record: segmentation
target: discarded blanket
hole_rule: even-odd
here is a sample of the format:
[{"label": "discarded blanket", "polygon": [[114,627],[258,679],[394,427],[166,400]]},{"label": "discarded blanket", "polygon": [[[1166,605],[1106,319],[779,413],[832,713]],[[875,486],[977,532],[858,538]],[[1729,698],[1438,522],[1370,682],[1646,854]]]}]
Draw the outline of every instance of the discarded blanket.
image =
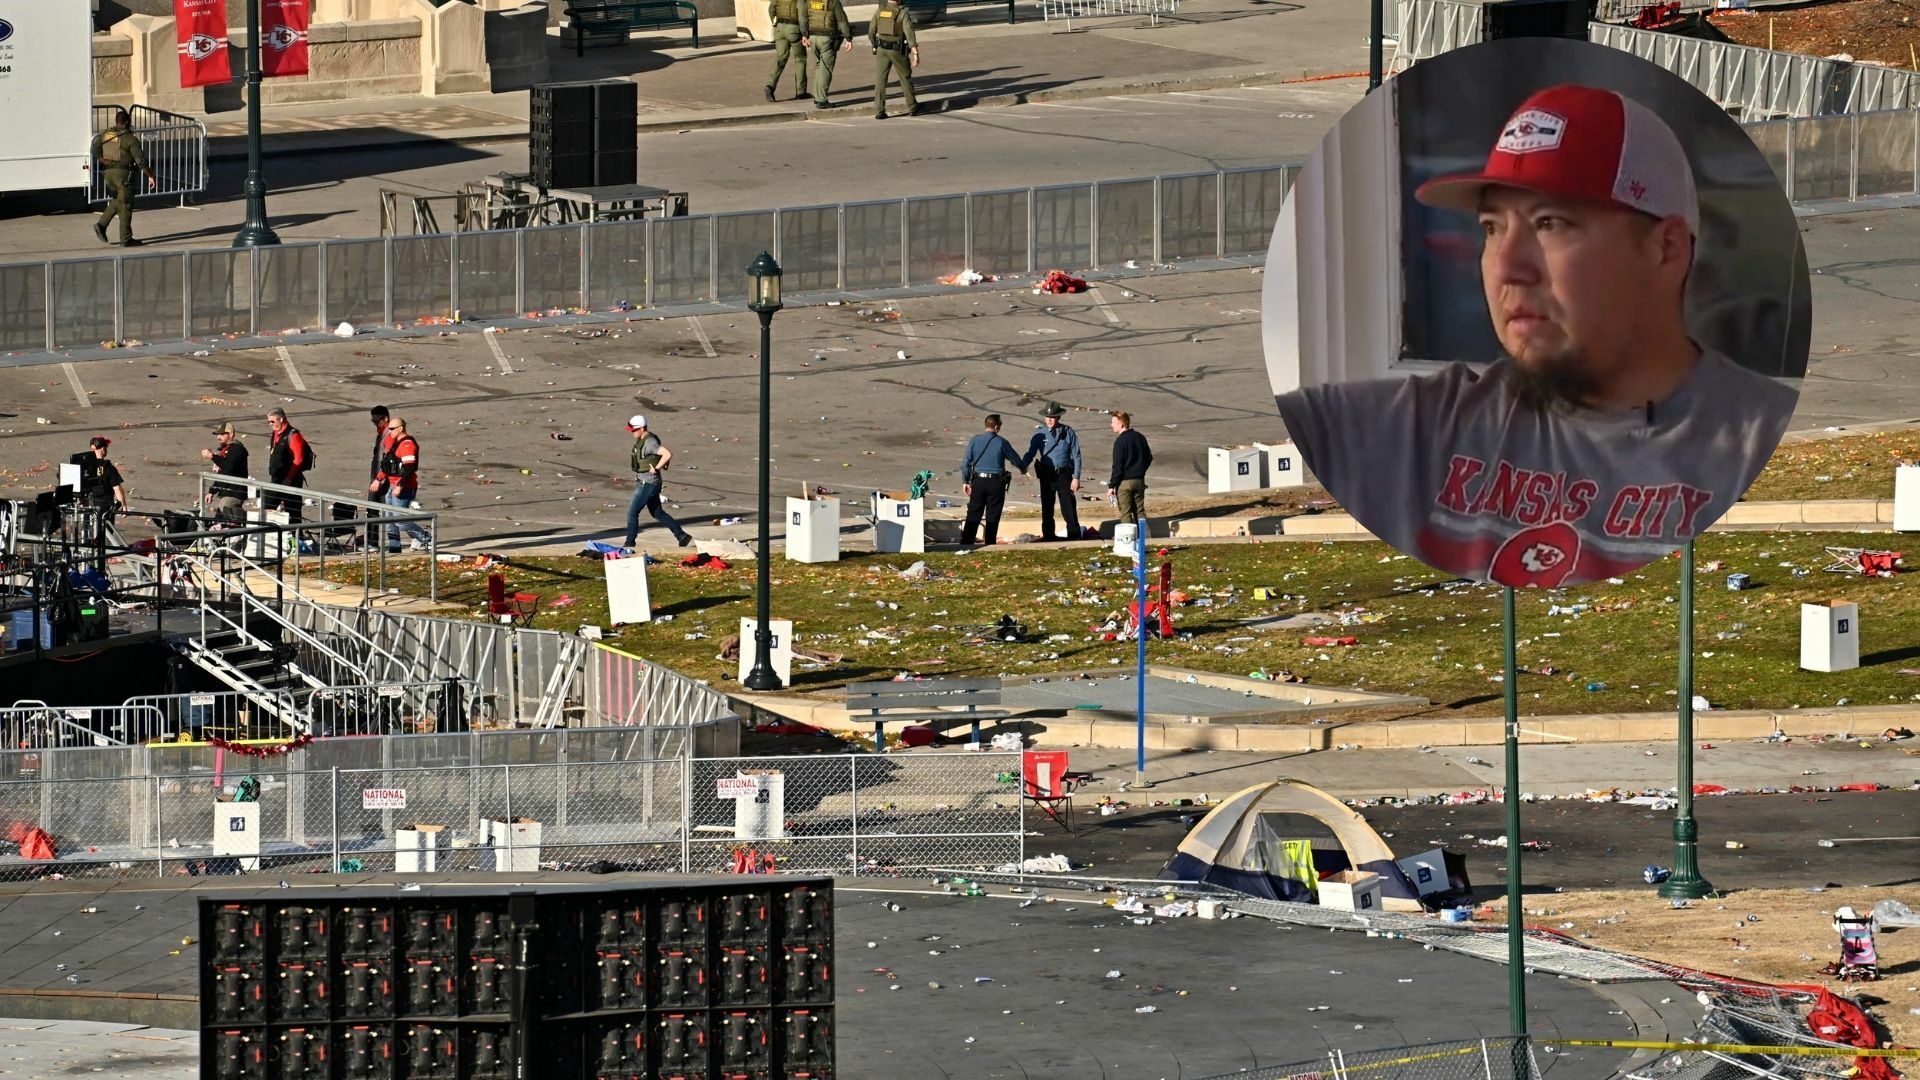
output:
[{"label": "discarded blanket", "polygon": [[730,569],[730,564],[725,560],[710,554],[702,552],[689,555],[682,559],[679,565],[685,568],[692,568],[722,571]]},{"label": "discarded blanket", "polygon": [[1302,643],[1309,646],[1352,646],[1357,644],[1357,637],[1349,636],[1334,637],[1324,636],[1307,636],[1302,639]]}]

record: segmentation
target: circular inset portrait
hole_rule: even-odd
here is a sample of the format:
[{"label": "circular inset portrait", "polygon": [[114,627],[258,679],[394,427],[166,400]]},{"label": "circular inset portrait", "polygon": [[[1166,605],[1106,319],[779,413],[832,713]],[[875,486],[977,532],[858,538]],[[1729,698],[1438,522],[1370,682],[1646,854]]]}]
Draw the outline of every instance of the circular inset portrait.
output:
[{"label": "circular inset portrait", "polygon": [[1451,574],[1513,586],[1561,587],[1618,576],[1662,557],[1718,520],[1758,476],[1788,426],[1806,367],[1811,325],[1807,263],[1791,207],[1765,158],[1731,117],[1679,77],[1623,51],[1568,39],[1505,39],[1446,52],[1391,79],[1342,118],[1301,171],[1283,205],[1268,258],[1263,300],[1264,357],[1286,431],[1327,492],[1366,529],[1405,553]]}]

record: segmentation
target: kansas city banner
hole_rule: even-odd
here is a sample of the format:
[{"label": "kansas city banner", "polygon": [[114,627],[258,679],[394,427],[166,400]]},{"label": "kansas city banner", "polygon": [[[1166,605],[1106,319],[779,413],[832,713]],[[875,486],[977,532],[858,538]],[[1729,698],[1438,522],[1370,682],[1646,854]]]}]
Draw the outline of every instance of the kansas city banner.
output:
[{"label": "kansas city banner", "polygon": [[309,71],[309,46],[308,33],[310,25],[309,0],[261,0],[261,70],[264,77],[307,75]]},{"label": "kansas city banner", "polygon": [[232,77],[229,57],[226,0],[174,0],[178,40],[181,84],[183,88],[230,82]]}]

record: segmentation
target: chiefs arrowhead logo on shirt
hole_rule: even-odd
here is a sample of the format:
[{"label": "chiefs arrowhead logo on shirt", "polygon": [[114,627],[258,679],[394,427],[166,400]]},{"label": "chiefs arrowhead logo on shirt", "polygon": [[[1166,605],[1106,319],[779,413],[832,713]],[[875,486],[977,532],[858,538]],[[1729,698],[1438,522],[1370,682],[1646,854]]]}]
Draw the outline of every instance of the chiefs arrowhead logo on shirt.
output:
[{"label": "chiefs arrowhead logo on shirt", "polygon": [[1495,553],[1489,569],[1489,578],[1497,583],[1517,588],[1558,586],[1574,569],[1580,553],[1580,540],[1577,532],[1569,523],[1559,522],[1521,531],[1505,541]]}]

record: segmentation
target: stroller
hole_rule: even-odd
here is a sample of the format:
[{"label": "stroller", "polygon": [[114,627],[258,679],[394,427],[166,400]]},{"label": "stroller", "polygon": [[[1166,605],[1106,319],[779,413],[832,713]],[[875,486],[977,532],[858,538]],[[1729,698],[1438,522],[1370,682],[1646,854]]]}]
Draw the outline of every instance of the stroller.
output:
[{"label": "stroller", "polygon": [[1835,910],[1832,926],[1841,936],[1841,959],[1837,964],[1829,964],[1826,972],[1844,982],[1873,981],[1878,980],[1878,963],[1874,935],[1876,919],[1871,912],[1864,916],[1858,914],[1848,905]]}]

